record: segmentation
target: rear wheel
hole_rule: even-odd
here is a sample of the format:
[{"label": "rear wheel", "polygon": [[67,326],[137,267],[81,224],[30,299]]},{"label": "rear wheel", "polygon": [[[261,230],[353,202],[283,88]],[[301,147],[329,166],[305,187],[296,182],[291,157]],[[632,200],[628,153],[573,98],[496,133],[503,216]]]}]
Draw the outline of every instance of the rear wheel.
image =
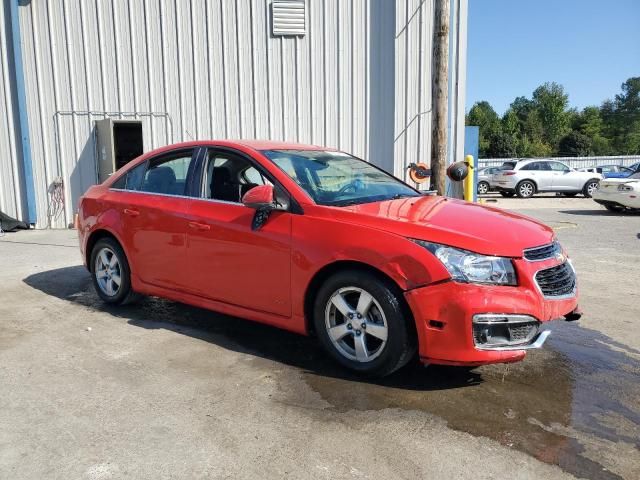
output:
[{"label": "rear wheel", "polygon": [[515,192],[509,191],[502,191],[498,192],[504,197],[505,197],[509,198],[514,196],[515,194]]},{"label": "rear wheel", "polygon": [[477,193],[480,194],[484,194],[488,193],[490,189],[490,185],[488,182],[484,181],[480,181],[477,186]]},{"label": "rear wheel", "polygon": [[98,240],[92,250],[90,262],[93,283],[97,293],[104,302],[112,304],[126,304],[138,298],[131,288],[130,269],[126,256],[122,248],[116,240],[112,238],[105,238]]},{"label": "rear wheel", "polygon": [[528,180],[524,180],[519,183],[516,188],[516,194],[521,198],[530,198],[535,194],[536,188],[534,183]]},{"label": "rear wheel", "polygon": [[591,198],[594,192],[595,193],[599,187],[599,180],[595,179],[590,179],[585,185],[583,189],[583,195],[587,198]]},{"label": "rear wheel", "polygon": [[314,306],[314,325],[322,345],[329,355],[346,368],[361,374],[379,377],[387,375],[404,366],[415,354],[416,344],[412,320],[406,318],[400,294],[392,284],[372,274],[354,270],[350,270],[335,274],[326,281],[319,290]]}]

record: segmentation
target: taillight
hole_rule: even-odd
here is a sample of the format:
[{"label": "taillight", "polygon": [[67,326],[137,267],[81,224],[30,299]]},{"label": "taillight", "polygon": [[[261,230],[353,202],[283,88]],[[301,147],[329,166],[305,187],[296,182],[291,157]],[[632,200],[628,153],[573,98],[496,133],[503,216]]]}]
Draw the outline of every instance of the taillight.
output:
[{"label": "taillight", "polygon": [[509,176],[514,175],[517,173],[514,171],[504,171],[502,174],[505,176]]}]

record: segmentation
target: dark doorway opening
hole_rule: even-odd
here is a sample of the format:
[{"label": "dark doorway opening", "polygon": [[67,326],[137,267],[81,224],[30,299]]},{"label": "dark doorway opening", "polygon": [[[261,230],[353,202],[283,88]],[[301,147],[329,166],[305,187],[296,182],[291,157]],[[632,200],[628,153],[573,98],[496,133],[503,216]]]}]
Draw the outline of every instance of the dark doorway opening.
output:
[{"label": "dark doorway opening", "polygon": [[115,162],[115,168],[116,170],[124,166],[130,161],[143,153],[142,123],[129,121],[124,122],[114,121],[113,126],[113,135]]}]

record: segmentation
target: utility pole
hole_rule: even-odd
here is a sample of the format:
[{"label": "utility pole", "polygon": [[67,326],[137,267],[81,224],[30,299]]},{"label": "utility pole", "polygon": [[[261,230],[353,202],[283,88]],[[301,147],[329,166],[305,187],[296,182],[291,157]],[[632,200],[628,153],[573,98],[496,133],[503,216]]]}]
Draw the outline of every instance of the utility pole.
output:
[{"label": "utility pole", "polygon": [[447,158],[447,131],[448,109],[448,73],[449,51],[450,9],[450,0],[434,0],[435,6],[433,42],[433,64],[432,97],[431,174],[431,190],[437,190],[439,195],[445,195],[445,182]]}]

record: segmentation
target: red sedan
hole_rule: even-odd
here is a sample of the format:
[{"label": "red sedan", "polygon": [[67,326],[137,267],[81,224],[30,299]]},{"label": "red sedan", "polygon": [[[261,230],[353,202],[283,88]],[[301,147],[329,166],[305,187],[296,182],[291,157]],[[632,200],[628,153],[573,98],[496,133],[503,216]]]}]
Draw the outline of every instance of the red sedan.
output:
[{"label": "red sedan", "polygon": [[140,294],[155,295],[317,337],[330,356],[349,369],[368,375],[387,375],[404,365],[417,353],[423,362],[469,366],[522,360],[527,349],[540,347],[550,331],[540,327],[551,319],[579,319],[575,270],[550,228],[531,219],[508,212],[439,196],[426,196],[369,163],[342,152],[322,147],[263,141],[204,141],[179,144],[152,151],[131,162],[101,185],[91,187],[80,200],[78,229],[82,254],[100,298],[111,304],[123,304]]}]

